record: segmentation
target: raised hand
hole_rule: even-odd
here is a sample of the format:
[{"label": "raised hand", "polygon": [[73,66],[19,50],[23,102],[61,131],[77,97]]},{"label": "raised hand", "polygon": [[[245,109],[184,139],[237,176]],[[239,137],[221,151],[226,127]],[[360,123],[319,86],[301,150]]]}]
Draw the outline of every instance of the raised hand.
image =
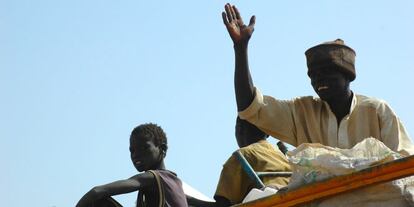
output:
[{"label": "raised hand", "polygon": [[238,10],[234,5],[230,5],[228,2],[225,6],[225,12],[222,12],[223,23],[224,23],[235,45],[242,44],[247,44],[254,30],[255,20],[255,15],[250,18],[249,26],[244,24],[242,19]]}]

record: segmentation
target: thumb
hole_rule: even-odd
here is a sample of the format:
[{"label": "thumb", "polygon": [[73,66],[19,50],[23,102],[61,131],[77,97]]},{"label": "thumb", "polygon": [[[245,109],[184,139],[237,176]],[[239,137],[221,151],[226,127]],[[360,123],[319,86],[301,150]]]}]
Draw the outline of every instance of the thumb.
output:
[{"label": "thumb", "polygon": [[249,26],[250,27],[254,27],[256,19],[257,18],[253,15],[250,19],[248,27]]}]

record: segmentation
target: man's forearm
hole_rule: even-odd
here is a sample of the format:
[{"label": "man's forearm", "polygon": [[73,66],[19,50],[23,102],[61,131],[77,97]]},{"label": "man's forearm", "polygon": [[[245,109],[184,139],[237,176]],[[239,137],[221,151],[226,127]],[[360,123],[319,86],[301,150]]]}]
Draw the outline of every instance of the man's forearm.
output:
[{"label": "man's forearm", "polygon": [[249,69],[248,60],[248,43],[243,43],[245,44],[240,44],[234,45],[235,59],[235,73],[234,80],[236,99],[238,111],[242,111],[250,105],[254,98],[254,87],[253,83]]}]

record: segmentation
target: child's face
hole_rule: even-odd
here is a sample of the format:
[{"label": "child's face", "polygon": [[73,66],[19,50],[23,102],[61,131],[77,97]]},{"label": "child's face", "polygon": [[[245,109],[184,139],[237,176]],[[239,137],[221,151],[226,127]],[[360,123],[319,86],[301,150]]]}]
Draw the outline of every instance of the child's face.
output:
[{"label": "child's face", "polygon": [[153,169],[157,169],[158,166],[161,162],[163,158],[160,147],[156,145],[152,139],[153,138],[139,137],[131,137],[130,140],[130,153],[132,162],[136,169],[140,172]]}]

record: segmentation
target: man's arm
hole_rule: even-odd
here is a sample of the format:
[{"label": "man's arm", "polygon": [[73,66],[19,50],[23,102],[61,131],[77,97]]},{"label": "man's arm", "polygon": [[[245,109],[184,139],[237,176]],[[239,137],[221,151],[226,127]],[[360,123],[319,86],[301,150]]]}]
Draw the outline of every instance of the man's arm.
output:
[{"label": "man's arm", "polygon": [[97,186],[93,188],[82,197],[77,204],[76,207],[88,207],[92,205],[96,201],[105,197],[121,194],[127,193],[139,190],[141,188],[149,186],[153,184],[154,176],[152,173],[142,173],[129,178],[130,179],[116,181],[105,185]]},{"label": "man's arm", "polygon": [[238,111],[242,111],[250,105],[254,98],[254,87],[252,79],[250,74],[248,62],[248,43],[252,34],[254,30],[255,20],[255,16],[252,16],[250,20],[249,25],[245,25],[242,19],[238,10],[234,5],[226,4],[225,7],[225,12],[222,12],[223,23],[224,23],[234,44],[235,58],[235,75],[234,79],[236,99]]},{"label": "man's arm", "polygon": [[402,122],[388,104],[384,102],[382,102],[377,110],[380,115],[380,131],[381,141],[388,147],[392,150],[400,153],[404,156],[414,155],[414,146]]}]

